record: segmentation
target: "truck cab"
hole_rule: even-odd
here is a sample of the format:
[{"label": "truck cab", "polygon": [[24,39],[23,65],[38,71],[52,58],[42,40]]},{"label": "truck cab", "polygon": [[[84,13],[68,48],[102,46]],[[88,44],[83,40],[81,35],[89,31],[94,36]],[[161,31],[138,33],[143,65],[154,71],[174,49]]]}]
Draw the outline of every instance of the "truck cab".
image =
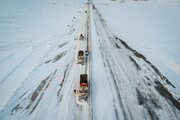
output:
[{"label": "truck cab", "polygon": [[84,65],[84,53],[81,49],[78,53],[78,60],[77,64],[81,64]]}]

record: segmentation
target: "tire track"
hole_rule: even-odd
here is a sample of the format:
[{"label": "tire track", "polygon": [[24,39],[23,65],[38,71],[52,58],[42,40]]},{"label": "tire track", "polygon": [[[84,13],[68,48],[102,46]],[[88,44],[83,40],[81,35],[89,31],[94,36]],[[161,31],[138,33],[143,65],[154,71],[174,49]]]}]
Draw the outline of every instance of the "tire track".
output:
[{"label": "tire track", "polygon": [[[162,110],[167,108],[168,110],[165,110],[162,112],[167,113],[167,111],[168,111],[172,112],[169,114],[174,114],[176,118],[178,118],[179,114],[176,114],[180,112],[174,110],[174,106],[178,111],[179,110],[180,106],[180,105],[179,101],[175,99],[171,93],[169,92],[167,88],[166,89],[162,83],[163,81],[166,86],[166,84],[174,88],[176,88],[158,69],[158,68],[151,63],[145,56],[133,49],[122,40],[112,34],[110,30],[107,27],[102,17],[98,12],[98,11],[94,5],[93,4],[93,8],[95,12],[96,16],[95,27],[96,25],[97,34],[99,38],[99,42],[101,43],[101,48],[103,58],[105,62],[105,66],[109,68],[109,72],[111,76],[112,81],[110,82],[114,85],[110,86],[115,89],[117,99],[119,100],[119,106],[121,109],[123,113],[124,117],[125,120],[129,120],[129,119],[133,120],[135,117],[132,110],[130,109],[128,104],[123,100],[127,99],[123,95],[122,97],[120,93],[124,91],[121,87],[124,81],[119,79],[118,71],[123,73],[127,78],[125,79],[129,81],[129,83],[127,82],[130,86],[136,87],[136,90],[137,96],[136,96],[140,103],[142,102],[141,98],[143,98],[141,94],[140,89],[137,90],[138,85],[143,90],[148,90],[145,94],[150,97],[146,97],[147,101],[148,102],[143,103],[143,106],[149,114],[149,117],[154,120],[156,119],[160,119],[161,117],[156,111],[158,112],[158,108]],[[136,69],[136,75],[137,80],[134,82],[131,77],[128,77],[128,71],[124,68],[120,66],[118,68],[118,64],[117,60],[121,61],[118,57],[114,56],[111,52],[111,50],[118,51],[121,56],[121,57],[125,57],[124,59],[125,61],[127,57],[131,63],[132,62],[134,66]],[[168,107],[164,106],[160,107],[160,102],[162,102],[165,100],[159,101],[155,101],[157,100],[150,98],[154,96],[157,97],[160,95],[165,98],[166,103],[164,104],[169,104],[169,106]],[[115,106],[115,111],[117,119],[120,119],[119,114],[117,111],[117,106]],[[145,79],[148,81],[148,85],[143,85],[146,84]],[[114,48],[110,47],[110,43]],[[135,83],[134,86],[131,82]],[[150,74],[152,75],[148,75],[148,73]],[[123,63],[127,64],[126,62]]]}]

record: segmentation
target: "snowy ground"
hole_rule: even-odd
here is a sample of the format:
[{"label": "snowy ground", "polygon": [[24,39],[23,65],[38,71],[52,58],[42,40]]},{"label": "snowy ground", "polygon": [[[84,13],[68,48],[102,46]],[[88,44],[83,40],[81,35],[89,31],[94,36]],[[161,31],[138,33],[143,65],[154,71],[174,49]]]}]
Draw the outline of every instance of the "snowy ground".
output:
[{"label": "snowy ground", "polygon": [[[155,120],[159,119],[163,120],[168,119],[178,120],[180,117],[180,99],[179,64],[179,56],[178,52],[180,49],[178,44],[180,19],[178,11],[180,3],[174,0],[162,2],[161,0],[157,1],[133,1],[129,0],[124,2],[105,0],[92,1],[92,4],[87,4],[87,0],[59,0],[55,0],[51,1],[47,0],[35,0],[31,1],[17,0],[11,1],[1,0],[0,5],[0,42],[0,93],[1,97],[0,102],[0,120],[50,120],[48,119],[56,120],[88,120],[92,119],[97,120],[133,120],[150,119]],[[80,74],[88,73],[89,89],[88,103],[84,105],[79,105],[77,97],[72,90],[79,88],[79,82]],[[85,50],[88,44],[89,50],[89,56],[85,58],[85,65],[77,64],[77,56],[78,50]],[[80,32],[85,36],[83,41],[78,40]],[[61,81],[64,77],[64,82]]]},{"label": "snowy ground", "polygon": [[180,51],[180,26],[180,4],[179,0],[154,0],[142,1],[124,0],[125,2],[122,3],[118,2],[123,0],[114,1],[108,0],[97,0],[99,1],[94,0],[94,3],[103,17],[107,25],[113,33],[113,34],[117,36],[129,44],[129,45],[145,55],[154,64],[160,69],[163,74],[171,80],[171,82],[177,85],[177,89],[175,91],[180,94],[180,82],[178,81],[180,78],[180,55],[178,51]]}]

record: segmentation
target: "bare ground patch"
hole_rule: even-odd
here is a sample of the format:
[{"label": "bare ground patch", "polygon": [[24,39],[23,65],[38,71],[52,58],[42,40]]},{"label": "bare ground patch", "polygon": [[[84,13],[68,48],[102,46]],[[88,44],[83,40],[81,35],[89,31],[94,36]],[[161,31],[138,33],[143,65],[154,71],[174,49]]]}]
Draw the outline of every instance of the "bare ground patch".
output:
[{"label": "bare ground patch", "polygon": [[123,46],[133,52],[133,54],[137,57],[142,59],[151,66],[154,71],[159,75],[162,80],[165,80],[165,82],[175,88],[176,88],[166,77],[162,75],[160,71],[158,70],[156,66],[154,66],[151,62],[147,60],[145,56],[133,49],[128,45],[127,44],[127,43],[115,36],[114,38],[117,40],[119,40]]},{"label": "bare ground patch", "polygon": [[37,97],[39,94],[39,93],[43,88],[47,81],[50,77],[50,74],[46,79],[42,80],[40,84],[37,88],[33,93],[31,97],[31,102],[35,102],[34,101]]},{"label": "bare ground patch", "polygon": [[53,60],[53,62],[56,62],[66,55],[67,51],[62,53],[61,53],[56,56]]},{"label": "bare ground patch", "polygon": [[23,109],[21,108],[27,109],[31,109],[30,113],[29,114],[29,115],[35,110],[43,96],[45,92],[45,91],[48,87],[51,82],[57,71],[57,68],[56,70],[43,80],[41,82],[37,88],[32,92],[33,93],[29,95],[30,100],[28,105],[24,108],[24,104],[23,106],[24,100],[28,100],[26,99],[22,100],[21,103],[14,107],[11,112],[17,111],[19,109]]},{"label": "bare ground patch", "polygon": [[47,81],[50,77],[52,75],[49,75],[46,79],[42,80],[40,84],[32,94],[30,100],[30,102],[26,108],[27,109],[29,109],[32,104],[36,99],[39,94],[45,85]]},{"label": "bare ground patch", "polygon": [[21,109],[22,109],[24,108],[19,105],[21,104],[17,104],[11,111],[11,115],[15,114],[13,113],[16,112]]},{"label": "bare ground patch", "polygon": [[[59,102],[61,102],[63,97],[63,95],[61,95],[61,91],[63,86],[63,82],[61,82],[59,90],[57,92],[57,97]],[[69,66],[69,64],[67,64],[67,65],[64,72],[63,79],[67,78],[66,77]]]},{"label": "bare ground patch", "polygon": [[150,97],[148,97],[144,95],[136,88],[137,96],[138,102],[139,100],[139,105],[143,105],[143,107],[147,109],[147,111],[149,114],[152,120],[159,120],[158,115],[157,116],[154,110],[155,109],[161,109],[161,107],[158,102],[158,101],[154,96],[150,95],[148,96]]},{"label": "bare ground patch", "polygon": [[61,44],[57,47],[60,48],[61,48],[67,44],[69,42],[66,42]]},{"label": "bare ground patch", "polygon": [[51,60],[50,60],[49,60],[44,63],[46,64],[51,62]]},{"label": "bare ground patch", "polygon": [[35,110],[41,99],[44,94],[44,92],[43,92],[37,101],[35,105],[29,114],[29,115]]},{"label": "bare ground patch", "polygon": [[134,59],[130,56],[129,57],[132,62],[133,62],[136,67],[137,71],[138,70],[142,69],[140,67]]},{"label": "bare ground patch", "polygon": [[20,99],[29,91],[27,91],[18,98]]},{"label": "bare ground patch", "polygon": [[155,88],[160,94],[161,95],[165,98],[171,101],[172,104],[179,110],[180,110],[180,105],[179,101],[175,99],[172,95],[167,89],[167,88],[164,87],[159,81],[155,81],[155,82],[157,86],[155,86]]},{"label": "bare ground patch", "polygon": [[51,82],[57,71],[57,69],[56,69],[53,74],[53,75],[47,84],[45,88],[45,91],[49,86],[49,85]]}]

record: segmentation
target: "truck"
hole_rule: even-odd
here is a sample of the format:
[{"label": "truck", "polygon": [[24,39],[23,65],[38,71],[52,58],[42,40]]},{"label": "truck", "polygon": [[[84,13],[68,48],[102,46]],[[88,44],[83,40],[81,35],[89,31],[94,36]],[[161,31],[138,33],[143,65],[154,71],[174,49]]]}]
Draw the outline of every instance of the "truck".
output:
[{"label": "truck", "polygon": [[85,53],[85,55],[88,56],[88,50],[86,48]]},{"label": "truck", "polygon": [[78,50],[78,60],[77,64],[81,64],[84,65],[84,53],[81,49],[79,52]]},{"label": "truck", "polygon": [[80,77],[80,97],[85,100],[87,99],[88,95],[88,85],[87,74],[81,74]]},{"label": "truck", "polygon": [[81,34],[80,33],[79,40],[83,40],[84,36]]},{"label": "truck", "polygon": [[80,77],[80,86],[79,90],[74,90],[75,94],[79,96],[79,100],[80,102],[84,100],[86,101],[88,96],[88,83],[87,76],[89,75],[85,74],[81,74]]}]

